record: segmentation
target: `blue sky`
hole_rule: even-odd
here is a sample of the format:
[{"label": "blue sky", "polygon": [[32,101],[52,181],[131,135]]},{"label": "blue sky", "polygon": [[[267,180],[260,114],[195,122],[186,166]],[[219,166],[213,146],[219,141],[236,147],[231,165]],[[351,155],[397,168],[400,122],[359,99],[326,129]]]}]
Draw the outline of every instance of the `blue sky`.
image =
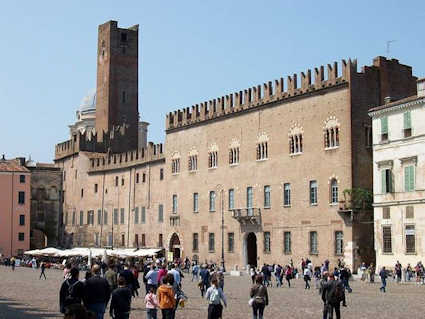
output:
[{"label": "blue sky", "polygon": [[0,52],[0,126],[2,130],[0,137],[0,153],[5,153],[8,158],[31,155],[34,160],[48,162],[53,160],[55,144],[68,138],[69,131],[67,126],[75,120],[75,112],[85,94],[96,85],[96,62],[97,26],[111,19],[118,20],[120,28],[136,24],[140,24],[140,67],[139,109],[142,119],[151,123],[149,130],[149,141],[164,142],[165,113],[271,80],[343,59],[357,58],[360,66],[371,63],[375,56],[386,55],[386,40],[396,40],[391,46],[390,56],[412,66],[416,76],[425,77],[425,1],[230,1],[94,1],[6,1],[1,4],[0,25],[2,32],[2,48]]}]

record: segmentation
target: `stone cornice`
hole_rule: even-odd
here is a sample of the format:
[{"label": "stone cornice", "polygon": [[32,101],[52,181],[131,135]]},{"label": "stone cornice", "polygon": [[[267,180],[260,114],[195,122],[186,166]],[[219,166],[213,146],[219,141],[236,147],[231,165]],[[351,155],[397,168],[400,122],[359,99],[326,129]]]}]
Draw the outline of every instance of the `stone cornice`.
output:
[{"label": "stone cornice", "polygon": [[406,103],[402,103],[392,106],[378,110],[374,111],[368,113],[370,117],[374,118],[373,117],[381,115],[385,113],[389,113],[397,110],[401,110],[404,109],[418,105],[423,104],[425,105],[425,98],[422,98],[418,97],[418,99]]}]

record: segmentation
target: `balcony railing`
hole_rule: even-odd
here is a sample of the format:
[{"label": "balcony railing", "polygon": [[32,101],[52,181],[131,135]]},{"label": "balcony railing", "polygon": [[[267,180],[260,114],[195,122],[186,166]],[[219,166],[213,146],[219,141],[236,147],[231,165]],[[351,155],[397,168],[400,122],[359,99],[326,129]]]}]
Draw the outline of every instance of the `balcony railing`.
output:
[{"label": "balcony railing", "polygon": [[232,217],[242,224],[246,224],[259,225],[261,224],[261,212],[260,208],[242,208],[238,209],[233,209],[232,212]]}]

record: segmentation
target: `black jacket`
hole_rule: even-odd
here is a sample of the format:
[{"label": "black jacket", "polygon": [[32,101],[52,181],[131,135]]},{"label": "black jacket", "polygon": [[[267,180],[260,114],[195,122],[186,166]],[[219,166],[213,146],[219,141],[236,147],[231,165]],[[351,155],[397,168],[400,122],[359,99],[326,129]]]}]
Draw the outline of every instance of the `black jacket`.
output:
[{"label": "black jacket", "polygon": [[[60,290],[59,297],[60,312],[63,313],[65,312],[65,308],[71,304],[81,304],[84,296],[84,284],[76,279],[73,278],[66,280],[62,283]],[[69,294],[71,290],[72,295]]]},{"label": "black jacket", "polygon": [[97,275],[92,277],[85,282],[84,297],[84,303],[86,306],[90,304],[103,303],[106,305],[108,303],[111,294],[110,287],[106,279],[100,277]]},{"label": "black jacket", "polygon": [[120,319],[120,314],[124,314],[125,313],[130,312],[131,306],[131,302],[132,294],[129,288],[127,287],[119,287],[112,292],[112,295],[110,307],[110,314],[112,318],[113,316]]},{"label": "black jacket", "polygon": [[[330,304],[339,304],[342,300],[345,305],[345,289],[341,281],[337,280],[329,280],[325,283],[323,283],[322,294],[322,298],[323,302]],[[338,286],[343,295],[341,300],[337,300],[336,297],[336,292]]]}]

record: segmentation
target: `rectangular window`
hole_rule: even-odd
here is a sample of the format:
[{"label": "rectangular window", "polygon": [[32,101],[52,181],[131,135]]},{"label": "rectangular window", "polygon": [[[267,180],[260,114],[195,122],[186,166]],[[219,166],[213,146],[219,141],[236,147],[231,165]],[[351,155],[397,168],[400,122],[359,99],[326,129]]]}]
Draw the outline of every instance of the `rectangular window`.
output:
[{"label": "rectangular window", "polygon": [[386,116],[381,118],[381,141],[383,142],[388,140],[388,116],[387,118]]},{"label": "rectangular window", "polygon": [[284,191],[283,195],[284,201],[284,206],[290,206],[291,204],[291,184],[289,183],[285,183],[284,186]]},{"label": "rectangular window", "polygon": [[267,185],[265,186],[264,187],[264,207],[266,208],[270,208],[271,206],[271,192],[270,187],[271,186]]},{"label": "rectangular window", "polygon": [[338,255],[343,255],[343,232],[341,231],[336,231],[335,234],[335,254]]},{"label": "rectangular window", "polygon": [[229,189],[228,194],[228,204],[229,210],[233,210],[234,208],[234,189]]},{"label": "rectangular window", "polygon": [[121,237],[121,246],[125,246],[125,234],[122,234]]},{"label": "rectangular window", "polygon": [[253,191],[252,187],[247,187],[247,207],[248,215],[253,215]]},{"label": "rectangular window", "polygon": [[194,193],[193,196],[193,212],[198,212],[199,206],[199,195],[198,193]]},{"label": "rectangular window", "polygon": [[99,233],[95,233],[95,246],[99,246]]},{"label": "rectangular window", "polygon": [[101,225],[102,223],[102,213],[101,209],[98,209],[97,214],[97,221],[98,225]]},{"label": "rectangular window", "polygon": [[382,170],[381,171],[381,178],[382,182],[381,184],[382,190],[382,194],[388,193],[392,193],[393,191],[393,185],[392,170],[390,169],[384,169]]},{"label": "rectangular window", "polygon": [[141,242],[141,246],[144,247],[146,246],[146,235],[144,234],[142,234]]},{"label": "rectangular window", "polygon": [[137,224],[139,223],[139,208],[137,207],[135,207],[134,212],[134,223]]},{"label": "rectangular window", "polygon": [[113,235],[110,231],[110,233],[108,233],[108,246],[111,247],[113,246]]},{"label": "rectangular window", "polygon": [[27,177],[25,175],[21,175],[19,176],[20,180],[20,183],[25,183],[25,179]]},{"label": "rectangular window", "polygon": [[98,184],[94,184],[94,193],[97,193],[98,191]]},{"label": "rectangular window", "polygon": [[139,247],[139,235],[137,234],[135,234],[135,240],[134,245],[135,247]]},{"label": "rectangular window", "polygon": [[68,225],[68,213],[66,210],[64,218],[64,225]]},{"label": "rectangular window", "polygon": [[158,209],[158,222],[161,222],[162,224],[163,220],[163,205],[161,204],[159,204]]},{"label": "rectangular window", "polygon": [[383,219],[388,219],[392,218],[390,216],[390,207],[383,207]]},{"label": "rectangular window", "polygon": [[284,253],[286,254],[290,254],[291,252],[291,232],[284,232]]},{"label": "rectangular window", "polygon": [[113,216],[114,214],[113,219],[114,225],[118,225],[118,217],[119,219],[118,214],[118,210],[116,207],[113,212]]},{"label": "rectangular window", "polygon": [[199,250],[199,237],[198,233],[193,233],[193,244],[192,249],[195,253],[196,252]]},{"label": "rectangular window", "polygon": [[159,238],[158,242],[158,246],[160,247],[163,247],[163,234],[159,234],[158,240]]},{"label": "rectangular window", "polygon": [[75,226],[76,222],[76,213],[74,210],[72,213],[72,226]]},{"label": "rectangular window", "polygon": [[81,227],[84,223],[84,212],[82,211],[80,211],[80,225]]},{"label": "rectangular window", "polygon": [[234,251],[234,233],[232,232],[230,233],[228,233],[228,251],[229,253],[233,253]]},{"label": "rectangular window", "polygon": [[163,180],[164,179],[164,175],[163,168],[161,168],[160,171],[160,180]]},{"label": "rectangular window", "polygon": [[125,210],[126,209],[122,208],[120,210],[120,224],[124,224],[125,222]]},{"label": "rectangular window", "polygon": [[124,183],[124,178],[122,178],[121,181],[121,186],[124,186],[125,182]]},{"label": "rectangular window", "polygon": [[142,207],[141,212],[141,222],[142,224],[146,223],[146,208],[144,207]]},{"label": "rectangular window", "polygon": [[107,225],[108,223],[108,213],[105,209],[103,212],[103,219],[104,225]]},{"label": "rectangular window", "polygon": [[318,236],[316,231],[311,231],[309,235],[310,243],[310,254],[318,254]]},{"label": "rectangular window", "polygon": [[406,209],[406,219],[413,219],[414,217],[414,206],[407,206]]},{"label": "rectangular window", "polygon": [[406,249],[406,253],[414,253],[416,252],[415,241],[415,225],[406,225],[405,228],[405,235]]},{"label": "rectangular window", "polygon": [[21,232],[18,234],[18,240],[20,241],[24,241],[25,239],[25,233]]},{"label": "rectangular window", "polygon": [[21,204],[25,204],[25,192],[21,191],[19,192],[18,193],[18,203]]},{"label": "rectangular window", "polygon": [[172,197],[172,211],[175,215],[177,212],[177,207],[178,209],[177,204],[178,206],[177,200],[177,196],[175,193]]},{"label": "rectangular window", "polygon": [[85,197],[84,196],[84,190],[82,187],[81,192],[81,198]]},{"label": "rectangular window", "polygon": [[117,175],[115,178],[115,186],[118,187],[119,179],[119,178]]},{"label": "rectangular window", "polygon": [[412,112],[408,111],[403,114],[404,120],[404,137],[410,137],[412,134],[411,117],[411,113]]},{"label": "rectangular window", "polygon": [[270,232],[264,232],[264,252],[266,253],[270,253],[271,251],[271,243]]},{"label": "rectangular window", "polygon": [[317,183],[314,179],[313,181],[310,181],[310,205],[317,205]]},{"label": "rectangular window", "polygon": [[146,181],[146,175],[144,172],[142,175],[142,182],[145,183]]},{"label": "rectangular window", "polygon": [[415,190],[415,167],[412,165],[404,167],[404,188],[405,192],[410,192]]},{"label": "rectangular window", "polygon": [[20,226],[24,226],[25,224],[25,215],[22,215],[22,213],[19,217],[19,224]]},{"label": "rectangular window", "polygon": [[209,252],[214,252],[215,250],[215,234],[213,233],[209,233],[208,248]]},{"label": "rectangular window", "polygon": [[215,191],[210,191],[209,196],[209,210],[210,212],[214,212],[215,210]]},{"label": "rectangular window", "polygon": [[392,241],[391,226],[383,226],[382,230],[383,238],[383,252],[386,253],[392,253]]},{"label": "rectangular window", "polygon": [[139,173],[137,173],[136,176],[136,183],[139,183]]}]

